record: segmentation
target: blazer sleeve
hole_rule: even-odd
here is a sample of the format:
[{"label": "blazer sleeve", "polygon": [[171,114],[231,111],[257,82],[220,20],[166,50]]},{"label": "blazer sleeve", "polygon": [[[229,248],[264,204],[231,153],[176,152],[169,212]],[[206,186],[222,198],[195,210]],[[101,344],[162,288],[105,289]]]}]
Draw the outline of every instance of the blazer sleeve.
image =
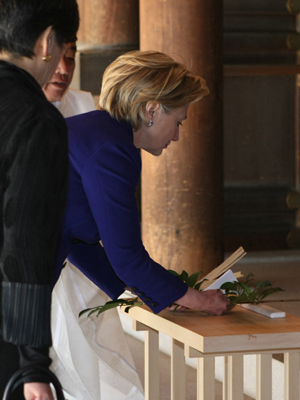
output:
[{"label": "blazer sleeve", "polygon": [[36,347],[49,347],[51,343],[50,316],[51,294],[55,261],[55,255],[60,225],[66,200],[67,190],[68,160],[67,131],[63,118],[58,114],[58,126],[52,118],[42,118],[38,115],[30,118],[28,124],[22,123],[21,134],[12,139],[10,151],[5,153],[6,159],[2,161],[7,165],[8,177],[5,187],[4,204],[3,242],[0,263],[2,279],[2,319],[4,340],[15,344]]},{"label": "blazer sleeve", "polygon": [[188,286],[178,278],[172,275],[164,268],[150,258],[142,243],[139,217],[135,195],[136,186],[140,175],[140,157],[135,147],[124,142],[106,143],[87,162],[82,173],[82,180],[86,194],[102,240],[106,254],[114,270],[120,279],[125,282],[156,314],[186,294]]}]

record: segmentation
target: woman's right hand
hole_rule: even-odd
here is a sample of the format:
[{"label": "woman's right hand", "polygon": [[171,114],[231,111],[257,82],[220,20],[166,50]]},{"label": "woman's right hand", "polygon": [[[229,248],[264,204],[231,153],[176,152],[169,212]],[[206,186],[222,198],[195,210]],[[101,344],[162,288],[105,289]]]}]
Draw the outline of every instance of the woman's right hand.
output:
[{"label": "woman's right hand", "polygon": [[214,290],[198,291],[189,287],[185,295],[176,301],[178,305],[204,312],[211,315],[215,315],[219,316],[224,314],[228,310],[228,306],[230,303],[229,299],[223,294],[221,290]]}]

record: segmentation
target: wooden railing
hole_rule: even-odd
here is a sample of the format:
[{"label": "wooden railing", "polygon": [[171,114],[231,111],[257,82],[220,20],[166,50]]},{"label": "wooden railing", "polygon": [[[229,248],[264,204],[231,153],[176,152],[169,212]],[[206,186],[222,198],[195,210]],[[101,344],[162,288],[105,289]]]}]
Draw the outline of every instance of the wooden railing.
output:
[{"label": "wooden railing", "polygon": [[272,400],[272,354],[284,353],[284,400],[299,400],[299,387],[300,319],[291,315],[278,319],[272,319],[242,308],[238,307],[221,317],[209,316],[197,311],[175,312],[164,311],[157,315],[153,314],[147,307],[135,307],[129,310],[129,315],[133,320],[133,329],[137,331],[145,331],[145,400],[159,400],[159,331],[171,337],[172,344],[171,361],[171,400],[185,400],[185,357],[192,358],[198,358],[197,375],[197,400],[215,400],[215,357],[224,355],[223,400],[244,400],[243,373],[243,355],[256,354],[256,400]]}]

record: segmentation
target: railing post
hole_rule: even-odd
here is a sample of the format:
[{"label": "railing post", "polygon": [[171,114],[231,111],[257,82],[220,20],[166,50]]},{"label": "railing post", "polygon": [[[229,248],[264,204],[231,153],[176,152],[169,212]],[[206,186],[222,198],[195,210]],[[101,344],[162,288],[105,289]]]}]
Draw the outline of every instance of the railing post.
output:
[{"label": "railing post", "polygon": [[256,385],[256,395],[257,400],[272,400],[272,354],[258,354],[256,357],[256,380],[257,378]]},{"label": "railing post", "polygon": [[237,355],[235,356],[229,356],[225,357],[224,366],[226,369],[225,375],[227,380],[226,382],[224,378],[224,390],[227,395],[227,400],[241,400],[244,398],[243,387],[243,355]]},{"label": "railing post", "polygon": [[229,357],[225,356],[223,358],[223,376],[222,393],[222,399],[225,400],[229,400],[228,385],[228,358]]},{"label": "railing post", "polygon": [[215,357],[210,357],[204,358],[202,357],[198,359],[197,378],[197,400],[215,400]]},{"label": "railing post", "polygon": [[298,352],[294,353],[284,353],[284,377],[285,381],[284,385],[285,389],[284,398],[286,400],[299,400],[299,353]]},{"label": "railing post", "polygon": [[144,384],[145,400],[159,400],[159,332],[137,321],[133,320],[133,329],[137,331],[145,331],[144,360],[145,367],[144,374]]},{"label": "railing post", "polygon": [[185,365],[184,348],[184,344],[172,338],[171,364],[171,400],[185,400]]}]

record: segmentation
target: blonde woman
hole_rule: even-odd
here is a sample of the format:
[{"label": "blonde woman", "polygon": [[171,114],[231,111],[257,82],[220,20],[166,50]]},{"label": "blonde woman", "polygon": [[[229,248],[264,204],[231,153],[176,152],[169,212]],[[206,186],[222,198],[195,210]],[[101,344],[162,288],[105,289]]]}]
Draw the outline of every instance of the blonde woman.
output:
[{"label": "blonde woman", "polygon": [[209,92],[203,79],[191,75],[185,66],[162,53],[151,51],[147,52],[135,51],[121,56],[110,65],[104,73],[99,105],[99,110],[67,119],[69,134],[70,167],[69,197],[64,218],[57,258],[58,273],[66,257],[114,300],[129,286],[156,314],[175,302],[180,305],[220,316],[227,310],[228,299],[220,292],[215,290],[200,292],[190,288],[184,283],[150,258],[142,243],[139,217],[135,196],[135,189],[140,177],[141,167],[140,148],[157,157],[173,143],[178,141],[180,126],[188,116],[189,105],[202,99]]}]

